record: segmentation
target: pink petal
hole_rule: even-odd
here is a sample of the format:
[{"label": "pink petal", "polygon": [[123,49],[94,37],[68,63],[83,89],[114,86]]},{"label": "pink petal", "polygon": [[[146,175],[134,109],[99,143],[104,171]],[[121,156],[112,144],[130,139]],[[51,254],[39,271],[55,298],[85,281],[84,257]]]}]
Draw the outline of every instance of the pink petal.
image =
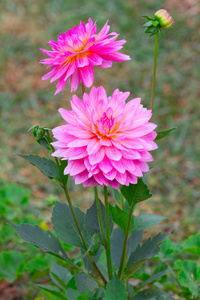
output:
[{"label": "pink petal", "polygon": [[90,87],[93,83],[94,79],[94,75],[93,68],[90,66],[86,66],[82,68],[77,69],[79,70],[79,72],[80,78],[85,86],[88,87]]},{"label": "pink petal", "polygon": [[80,82],[80,78],[79,76],[78,69],[74,70],[76,71],[71,75],[70,86],[71,84],[71,92],[75,91],[78,87]]}]

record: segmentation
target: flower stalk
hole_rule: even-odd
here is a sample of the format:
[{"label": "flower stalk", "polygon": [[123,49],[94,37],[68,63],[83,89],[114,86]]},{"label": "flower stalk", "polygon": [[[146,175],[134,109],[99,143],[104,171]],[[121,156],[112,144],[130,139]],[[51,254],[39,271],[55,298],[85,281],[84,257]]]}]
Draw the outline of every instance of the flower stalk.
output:
[{"label": "flower stalk", "polygon": [[[106,251],[107,247],[107,244],[104,231],[102,218],[100,204],[99,200],[97,187],[94,187],[95,193],[95,197],[97,208],[98,217],[100,229],[101,230],[101,234],[102,236],[105,249]],[[107,251],[106,252],[107,254]]]},{"label": "flower stalk", "polygon": [[110,235],[110,230],[109,213],[108,195],[107,192],[107,186],[104,186],[104,193],[105,205],[106,223],[106,232],[107,246],[106,250],[107,260],[108,274],[110,281],[112,278],[112,269],[111,252]]},{"label": "flower stalk", "polygon": [[133,212],[135,202],[133,201],[130,207],[129,212],[128,220],[125,234],[123,246],[121,258],[119,270],[118,275],[119,279],[120,278],[124,270],[125,261],[126,261],[127,244],[129,233],[130,225]]},{"label": "flower stalk", "polygon": [[155,39],[154,54],[154,58],[153,73],[152,86],[151,97],[151,101],[150,108],[152,111],[153,106],[154,94],[155,87],[156,71],[157,56],[158,46],[158,30],[155,35]]}]

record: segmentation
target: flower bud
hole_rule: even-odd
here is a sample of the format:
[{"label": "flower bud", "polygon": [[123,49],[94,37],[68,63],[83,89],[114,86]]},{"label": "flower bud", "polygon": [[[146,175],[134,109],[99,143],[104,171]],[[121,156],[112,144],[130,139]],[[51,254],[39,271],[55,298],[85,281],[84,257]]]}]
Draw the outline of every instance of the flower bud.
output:
[{"label": "flower bud", "polygon": [[154,18],[158,21],[160,26],[161,26],[162,29],[167,29],[171,27],[173,23],[173,19],[165,9],[161,9],[159,10],[155,13]]}]

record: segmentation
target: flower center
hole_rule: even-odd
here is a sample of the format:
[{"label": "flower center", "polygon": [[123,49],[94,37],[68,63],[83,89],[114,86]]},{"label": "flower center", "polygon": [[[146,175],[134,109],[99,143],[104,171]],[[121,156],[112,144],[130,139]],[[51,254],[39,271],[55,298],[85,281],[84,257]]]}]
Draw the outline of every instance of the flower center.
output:
[{"label": "flower center", "polygon": [[97,121],[96,125],[97,133],[98,134],[102,137],[104,137],[110,134],[113,128],[114,122],[114,120],[112,116],[109,119],[108,117],[105,112],[104,112],[102,117],[98,120]]}]

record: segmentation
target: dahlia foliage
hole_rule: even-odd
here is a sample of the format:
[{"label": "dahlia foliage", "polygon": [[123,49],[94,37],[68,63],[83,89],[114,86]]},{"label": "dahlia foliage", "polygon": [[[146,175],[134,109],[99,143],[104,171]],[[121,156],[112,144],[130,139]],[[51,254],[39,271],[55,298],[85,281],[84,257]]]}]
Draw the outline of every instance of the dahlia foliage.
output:
[{"label": "dahlia foliage", "polygon": [[41,78],[44,80],[51,78],[51,83],[52,82],[58,79],[56,94],[60,92],[65,86],[70,77],[71,93],[79,87],[80,79],[86,87],[90,87],[93,84],[94,78],[93,66],[99,66],[103,68],[108,68],[112,66],[112,61],[123,61],[130,60],[129,56],[118,52],[126,41],[122,40],[116,41],[118,34],[114,32],[108,33],[110,28],[108,21],[97,35],[96,32],[96,23],[94,23],[90,17],[87,24],[80,22],[79,28],[76,26],[65,33],[61,33],[57,42],[53,41],[48,41],[54,51],[40,49],[51,58],[41,60],[42,64],[50,65],[46,68],[52,68],[52,70]]},{"label": "dahlia foliage", "polygon": [[64,169],[64,174],[70,174],[77,184],[83,183],[84,187],[92,185],[110,185],[115,188],[118,188],[120,184],[128,186],[130,183],[137,184],[137,177],[143,177],[143,172],[147,172],[149,168],[146,162],[154,160],[149,151],[158,148],[154,141],[157,134],[154,130],[156,125],[149,122],[152,113],[140,104],[141,100],[140,98],[133,99],[127,103],[124,101],[129,97],[129,92],[122,93],[116,88],[111,97],[107,97],[106,90],[102,87],[97,88],[93,87],[89,94],[84,93],[82,101],[75,94],[71,102],[72,112],[62,108],[58,110],[67,124],[53,129],[54,136],[58,141],[51,144],[57,149],[52,155],[68,160],[68,166]]}]

